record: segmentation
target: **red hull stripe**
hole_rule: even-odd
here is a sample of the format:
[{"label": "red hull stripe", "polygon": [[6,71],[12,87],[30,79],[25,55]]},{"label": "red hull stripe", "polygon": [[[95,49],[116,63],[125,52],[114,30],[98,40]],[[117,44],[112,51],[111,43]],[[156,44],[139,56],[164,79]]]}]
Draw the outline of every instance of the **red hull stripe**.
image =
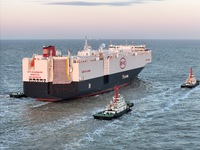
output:
[{"label": "red hull stripe", "polygon": [[40,101],[51,102],[57,102],[62,100],[56,99],[44,98],[35,98]]}]

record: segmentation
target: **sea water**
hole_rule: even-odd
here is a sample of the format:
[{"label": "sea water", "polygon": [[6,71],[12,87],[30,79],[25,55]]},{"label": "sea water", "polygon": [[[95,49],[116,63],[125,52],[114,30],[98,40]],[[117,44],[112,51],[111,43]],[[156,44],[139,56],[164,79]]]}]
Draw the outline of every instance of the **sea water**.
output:
[{"label": "sea water", "polygon": [[146,66],[132,84],[124,88],[119,90],[126,100],[135,103],[131,112],[117,119],[109,121],[99,120],[93,119],[93,114],[103,109],[109,102],[115,92],[111,92],[90,97],[54,103],[44,102],[38,101],[33,98],[27,98],[17,99],[8,97],[10,92],[22,91],[23,87],[22,78],[22,58],[27,57],[32,57],[33,53],[42,54],[42,46],[55,45],[58,50],[62,51],[65,56],[70,48],[71,55],[75,55],[79,49],[83,49],[84,44],[84,40],[1,40],[0,55],[0,149],[18,149],[22,150],[31,149],[47,149],[86,150],[90,149],[92,150],[113,149],[118,150],[131,149],[200,149],[200,85],[193,89],[183,89],[179,86],[184,83],[189,74],[189,69],[192,68],[196,78],[200,79],[200,40],[102,40],[88,40],[88,42],[94,49],[98,49],[103,42],[108,46],[110,44],[146,44],[147,48],[152,50],[152,62]]}]

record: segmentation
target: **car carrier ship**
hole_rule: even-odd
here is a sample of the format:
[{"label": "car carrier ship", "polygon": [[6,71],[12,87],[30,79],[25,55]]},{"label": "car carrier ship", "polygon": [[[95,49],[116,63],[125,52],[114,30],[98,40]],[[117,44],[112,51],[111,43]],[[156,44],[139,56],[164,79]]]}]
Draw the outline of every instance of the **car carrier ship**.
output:
[{"label": "car carrier ship", "polygon": [[76,56],[72,56],[69,49],[66,56],[62,55],[61,52],[55,49],[55,46],[43,46],[43,55],[34,54],[32,58],[23,58],[22,62],[23,76],[23,86],[24,94],[29,97],[35,98],[39,100],[48,101],[57,101],[77,98],[86,96],[90,96],[95,95],[113,90],[113,87],[117,85],[117,86],[122,87],[127,85],[131,83],[137,76],[145,66],[146,64],[151,62],[151,50],[149,50],[143,45],[109,45],[107,49],[105,48],[105,44],[102,44],[98,50],[92,50],[91,46],[87,45],[87,39],[86,37],[84,49],[79,51]]}]

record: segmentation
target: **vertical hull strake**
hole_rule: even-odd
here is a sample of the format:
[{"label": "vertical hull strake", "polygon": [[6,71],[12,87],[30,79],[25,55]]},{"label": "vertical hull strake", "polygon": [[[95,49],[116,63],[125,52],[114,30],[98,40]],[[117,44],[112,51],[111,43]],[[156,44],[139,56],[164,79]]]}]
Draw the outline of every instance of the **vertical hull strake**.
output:
[{"label": "vertical hull strake", "polygon": [[56,51],[54,46],[43,47],[43,55],[34,55],[33,58],[23,58],[23,87],[25,95],[31,97],[36,98],[40,100],[53,101],[57,101],[69,99],[77,98],[85,96],[89,96],[98,94],[112,90],[115,85],[124,86],[130,84],[134,79],[140,73],[147,63],[151,62],[151,51],[146,49],[144,45],[138,45],[140,46],[133,45],[125,46],[119,45],[115,46],[111,45],[106,51],[102,46],[98,51],[92,50],[90,46],[87,46],[87,41],[83,51],[79,51],[76,56],[71,56],[69,50],[67,56],[62,56],[60,51]]}]

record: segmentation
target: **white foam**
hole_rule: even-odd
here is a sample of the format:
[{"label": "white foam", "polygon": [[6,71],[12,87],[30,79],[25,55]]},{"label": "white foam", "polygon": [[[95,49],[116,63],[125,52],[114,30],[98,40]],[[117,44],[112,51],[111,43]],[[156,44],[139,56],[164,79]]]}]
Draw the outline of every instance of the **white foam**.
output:
[{"label": "white foam", "polygon": [[4,95],[0,95],[0,98],[4,99],[5,97],[6,99],[11,97],[7,94],[2,94]]}]

